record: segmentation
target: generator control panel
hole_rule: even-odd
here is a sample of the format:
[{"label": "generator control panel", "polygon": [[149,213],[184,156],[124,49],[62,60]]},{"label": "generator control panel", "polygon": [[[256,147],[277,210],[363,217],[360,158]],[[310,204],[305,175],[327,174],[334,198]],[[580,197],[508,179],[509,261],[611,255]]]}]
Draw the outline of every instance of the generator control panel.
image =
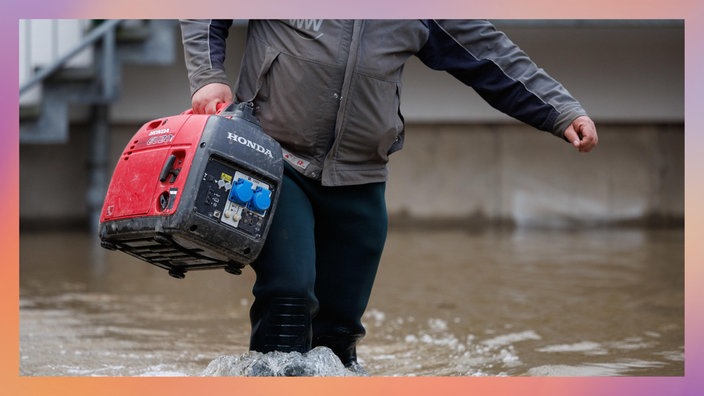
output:
[{"label": "generator control panel", "polygon": [[211,157],[206,166],[200,182],[198,193],[195,202],[195,208],[196,212],[210,219],[242,231],[255,238],[260,237],[272,202],[272,185],[261,178],[251,174],[226,161]]}]

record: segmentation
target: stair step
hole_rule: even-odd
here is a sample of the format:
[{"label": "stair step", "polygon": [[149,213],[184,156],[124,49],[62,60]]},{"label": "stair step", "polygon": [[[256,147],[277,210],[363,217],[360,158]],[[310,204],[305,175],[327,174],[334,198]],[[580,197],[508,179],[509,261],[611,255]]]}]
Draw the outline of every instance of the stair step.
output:
[{"label": "stair step", "polygon": [[29,104],[21,104],[19,110],[19,118],[20,122],[27,122],[35,120],[41,115],[41,105],[38,103],[33,103]]},{"label": "stair step", "polygon": [[[105,104],[115,100],[119,94],[119,85],[121,64],[145,65],[171,65],[176,59],[176,44],[178,40],[173,21],[165,20],[144,21],[138,20],[127,20],[120,23],[115,32],[116,63],[112,65],[113,86],[103,86],[98,66],[82,67],[65,67],[43,81],[41,87],[41,96],[37,95],[36,101],[28,97],[20,106],[20,143],[65,143],[68,138],[68,102],[87,105],[101,103]],[[100,51],[95,52],[96,60],[100,61]],[[95,44],[99,48],[102,43],[99,39]],[[101,21],[95,21],[96,27]]]},{"label": "stair step", "polygon": [[126,26],[124,22],[118,29],[116,33],[116,39],[118,43],[135,42],[141,42],[145,41],[151,37],[152,31],[148,23],[144,23],[131,25],[127,25]]},{"label": "stair step", "polygon": [[46,80],[53,82],[70,81],[74,81],[78,82],[83,81],[91,81],[97,77],[97,72],[94,67],[67,67],[59,70]]}]

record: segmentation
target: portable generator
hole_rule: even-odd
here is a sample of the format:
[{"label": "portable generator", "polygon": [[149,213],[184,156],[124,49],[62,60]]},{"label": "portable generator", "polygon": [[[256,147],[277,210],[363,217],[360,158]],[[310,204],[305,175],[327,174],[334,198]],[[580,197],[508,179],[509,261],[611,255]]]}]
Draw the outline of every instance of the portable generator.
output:
[{"label": "portable generator", "polygon": [[278,198],[283,171],[283,160],[279,144],[263,132],[254,114],[251,102],[222,106],[215,115],[194,114],[189,110],[180,114],[150,121],[141,127],[124,149],[112,175],[101,213],[99,235],[103,248],[122,251],[168,271],[174,278],[184,278],[187,271],[204,269],[223,268],[232,274],[240,274],[243,267],[256,259],[265,241]]}]

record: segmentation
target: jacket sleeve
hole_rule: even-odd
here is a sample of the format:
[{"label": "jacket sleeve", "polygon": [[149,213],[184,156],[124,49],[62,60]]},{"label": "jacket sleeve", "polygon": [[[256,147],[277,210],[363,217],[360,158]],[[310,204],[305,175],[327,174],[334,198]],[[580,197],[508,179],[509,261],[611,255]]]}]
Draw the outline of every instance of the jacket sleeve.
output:
[{"label": "jacket sleeve", "polygon": [[195,93],[198,89],[210,83],[218,83],[231,84],[226,74],[224,64],[226,53],[226,40],[233,20],[206,20],[180,20],[183,47],[191,94]]},{"label": "jacket sleeve", "polygon": [[559,137],[563,137],[564,131],[574,119],[587,113],[562,85],[533,63],[526,54],[490,23],[482,20],[460,20],[440,21],[432,20],[426,22],[429,30],[428,40],[417,55],[422,62],[431,68],[446,71],[464,83],[474,88],[480,96],[495,108],[517,119],[541,130],[548,131]]}]

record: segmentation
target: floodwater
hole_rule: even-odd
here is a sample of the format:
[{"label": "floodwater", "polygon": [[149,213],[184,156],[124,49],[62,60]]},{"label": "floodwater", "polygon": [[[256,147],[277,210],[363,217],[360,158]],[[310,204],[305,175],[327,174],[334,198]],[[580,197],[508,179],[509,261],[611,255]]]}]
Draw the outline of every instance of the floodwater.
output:
[{"label": "floodwater", "polygon": [[[684,376],[684,232],[680,230],[603,229],[584,231],[555,231],[523,230],[470,232],[458,230],[391,229],[376,284],[365,318],[367,334],[358,347],[360,361],[371,375],[390,376]],[[200,376],[214,360],[246,355],[249,335],[248,313],[253,274],[250,268],[238,277],[219,270],[192,271],[182,281],[169,277],[166,271],[121,253],[104,250],[93,237],[82,232],[22,233],[20,237],[20,374],[28,376]]]}]

